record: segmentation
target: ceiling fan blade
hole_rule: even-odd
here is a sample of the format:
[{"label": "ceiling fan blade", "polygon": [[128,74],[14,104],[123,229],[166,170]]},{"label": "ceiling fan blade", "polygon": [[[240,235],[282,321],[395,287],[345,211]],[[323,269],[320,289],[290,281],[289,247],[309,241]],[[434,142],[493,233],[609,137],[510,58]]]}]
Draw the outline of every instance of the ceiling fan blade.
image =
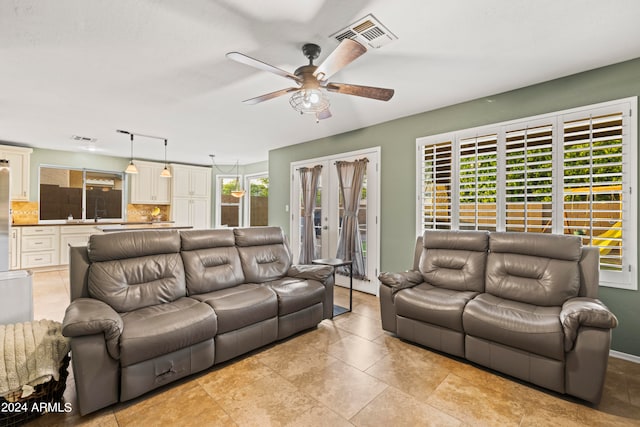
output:
[{"label": "ceiling fan blade", "polygon": [[226,54],[226,57],[237,62],[256,68],[260,70],[270,72],[283,77],[291,79],[301,84],[301,80],[296,76],[286,71],[271,65],[238,52],[230,52]]},{"label": "ceiling fan blade", "polygon": [[284,95],[288,93],[293,92],[298,90],[298,88],[288,88],[269,93],[253,98],[241,101],[246,104],[253,105],[265,101]]},{"label": "ceiling fan blade", "polygon": [[316,113],[316,118],[318,121],[321,120],[327,119],[331,117],[332,117],[332,115],[328,107],[326,109]]},{"label": "ceiling fan blade", "polygon": [[349,39],[343,39],[336,49],[318,66],[314,73],[314,75],[321,81],[326,80],[331,76],[349,64],[362,55],[367,51],[366,47],[356,41]]},{"label": "ceiling fan blade", "polygon": [[386,101],[390,100],[394,94],[394,90],[392,89],[356,85],[330,82],[324,86],[328,91],[351,95]]}]

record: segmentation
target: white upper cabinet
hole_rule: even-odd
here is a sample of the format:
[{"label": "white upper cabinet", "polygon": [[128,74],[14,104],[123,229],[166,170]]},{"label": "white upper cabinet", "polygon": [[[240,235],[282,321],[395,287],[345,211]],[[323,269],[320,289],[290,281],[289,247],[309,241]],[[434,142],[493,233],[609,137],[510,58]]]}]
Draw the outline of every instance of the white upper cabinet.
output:
[{"label": "white upper cabinet", "polygon": [[30,165],[30,156],[33,150],[28,148],[9,146],[0,146],[0,158],[9,160],[11,183],[11,199],[16,200],[29,201],[29,187]]},{"label": "white upper cabinet", "polygon": [[211,221],[211,168],[180,165],[172,165],[172,176],[173,185],[172,189],[173,199],[171,214],[172,220],[181,225],[190,225],[198,229],[209,228]]},{"label": "white upper cabinet", "polygon": [[172,165],[173,185],[173,197],[193,197],[210,198],[211,190],[211,169],[206,167],[202,167],[179,165]]},{"label": "white upper cabinet", "polygon": [[131,185],[130,204],[171,204],[171,179],[161,177],[160,174],[164,168],[164,164],[151,162],[135,161],[134,162],[138,170],[138,174],[130,174]]}]

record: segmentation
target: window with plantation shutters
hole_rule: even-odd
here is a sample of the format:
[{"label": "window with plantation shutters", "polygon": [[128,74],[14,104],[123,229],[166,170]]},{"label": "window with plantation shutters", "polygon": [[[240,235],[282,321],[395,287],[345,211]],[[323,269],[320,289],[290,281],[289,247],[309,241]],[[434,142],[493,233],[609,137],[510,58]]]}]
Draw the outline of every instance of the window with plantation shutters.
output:
[{"label": "window with plantation shutters", "polygon": [[497,134],[490,134],[459,139],[459,157],[459,186],[458,225],[460,230],[482,230],[495,231],[497,215]]},{"label": "window with plantation shutters", "polygon": [[622,271],[625,266],[623,262],[624,248],[623,242],[625,211],[623,207],[623,155],[624,151],[623,142],[623,112],[617,112],[598,116],[591,115],[563,122],[563,167],[564,233],[582,236],[584,245],[599,247],[601,269],[605,271]]},{"label": "window with plantation shutters", "polygon": [[505,231],[553,233],[553,141],[552,137],[553,125],[547,124],[538,126],[521,128],[506,131],[504,140],[505,148]]},{"label": "window with plantation shutters", "polygon": [[425,146],[422,152],[422,165],[421,169],[422,177],[422,198],[425,202],[422,204],[423,208],[421,213],[422,229],[451,229],[452,171],[452,143],[449,141],[439,143]]},{"label": "window with plantation shutters", "polygon": [[637,290],[637,198],[632,190],[637,180],[637,97],[544,115],[418,139],[418,210],[417,233],[427,229],[478,230],[566,234],[581,236],[583,245],[598,248],[600,256],[600,285]]}]

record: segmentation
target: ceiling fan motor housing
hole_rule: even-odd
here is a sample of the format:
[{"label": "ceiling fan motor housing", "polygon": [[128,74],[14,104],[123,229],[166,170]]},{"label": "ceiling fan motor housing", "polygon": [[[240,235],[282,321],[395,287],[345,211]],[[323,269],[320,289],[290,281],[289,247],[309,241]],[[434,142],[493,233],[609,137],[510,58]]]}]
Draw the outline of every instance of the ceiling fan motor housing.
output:
[{"label": "ceiling fan motor housing", "polygon": [[310,62],[310,66],[312,64],[314,60],[318,58],[321,52],[321,47],[316,44],[311,43],[303,44],[302,51],[304,55],[304,56],[308,58]]}]

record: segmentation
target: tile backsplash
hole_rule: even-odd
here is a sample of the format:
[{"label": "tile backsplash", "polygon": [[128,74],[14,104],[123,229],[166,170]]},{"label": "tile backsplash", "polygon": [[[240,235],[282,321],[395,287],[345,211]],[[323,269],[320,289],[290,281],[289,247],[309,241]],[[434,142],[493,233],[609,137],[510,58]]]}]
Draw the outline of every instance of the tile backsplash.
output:
[{"label": "tile backsplash", "polygon": [[[134,204],[127,204],[127,221],[132,222],[162,221],[169,221],[169,205],[156,205]],[[158,208],[160,212],[157,216],[153,216],[153,212],[156,207]]]},{"label": "tile backsplash", "polygon": [[39,207],[38,202],[18,201],[11,201],[12,221],[13,224],[37,224],[39,217]]},{"label": "tile backsplash", "polygon": [[[153,205],[127,204],[126,220],[130,222],[165,221],[170,219],[170,211],[168,205]],[[37,224],[39,220],[39,202],[11,201],[12,219],[12,223],[20,225],[29,224]],[[161,211],[157,216],[153,216],[153,212],[156,207]]]}]

